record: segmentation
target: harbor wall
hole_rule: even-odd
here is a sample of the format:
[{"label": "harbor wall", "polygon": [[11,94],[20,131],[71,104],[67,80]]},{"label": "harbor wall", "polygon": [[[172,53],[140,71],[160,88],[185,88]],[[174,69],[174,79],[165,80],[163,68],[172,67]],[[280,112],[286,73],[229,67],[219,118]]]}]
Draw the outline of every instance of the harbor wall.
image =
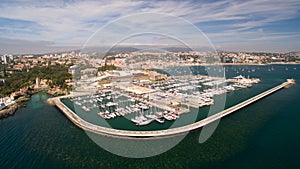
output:
[{"label": "harbor wall", "polygon": [[139,139],[142,138],[157,138],[174,136],[194,130],[202,127],[224,117],[231,114],[236,111],[248,105],[269,95],[291,84],[289,81],[288,81],[281,84],[251,98],[241,103],[220,112],[215,114],[195,123],[180,127],[167,129],[163,130],[149,131],[137,131],[119,130],[111,128],[102,127],[97,125],[92,124],[83,120],[65,105],[61,102],[60,98],[52,98],[55,104],[74,124],[83,129],[94,133],[103,135],[108,136],[116,137],[135,138]]}]

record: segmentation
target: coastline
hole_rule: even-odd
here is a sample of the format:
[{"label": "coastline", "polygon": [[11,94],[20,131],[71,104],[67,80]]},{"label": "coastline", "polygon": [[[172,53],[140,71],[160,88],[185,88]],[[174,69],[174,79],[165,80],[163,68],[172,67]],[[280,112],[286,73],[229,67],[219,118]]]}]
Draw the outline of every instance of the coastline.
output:
[{"label": "coastline", "polygon": [[278,65],[300,65],[300,61],[299,63],[297,62],[273,62],[269,63],[265,63],[263,64],[255,63],[222,63],[206,64],[208,63],[200,64],[185,64],[185,66],[261,66]]},{"label": "coastline", "polygon": [[19,106],[18,105],[17,103],[16,103],[12,105],[7,108],[4,109],[0,111],[0,119],[8,117],[14,115]]},{"label": "coastline", "polygon": [[60,90],[58,91],[53,91],[48,87],[43,87],[41,88],[37,88],[32,90],[28,90],[27,89],[26,94],[21,95],[18,99],[15,100],[15,103],[1,110],[0,111],[0,119],[6,118],[15,114],[18,109],[19,108],[26,107],[26,105],[22,104],[22,103],[30,100],[32,95],[33,95],[42,91],[46,91],[44,92],[54,97],[55,97],[63,95],[68,95],[66,94],[61,94],[64,92]]},{"label": "coastline", "polygon": [[[65,91],[59,89],[54,90],[48,87],[49,86],[46,87],[36,88],[36,89],[28,91],[28,93],[24,95],[23,95],[16,100],[15,99],[16,103],[2,110],[0,110],[0,119],[8,117],[12,115],[14,115],[18,108],[25,106],[20,103],[30,100],[31,95],[33,95],[39,92],[44,91],[53,97],[62,96],[66,96]],[[272,62],[270,63],[263,64],[253,63],[226,63],[206,64],[185,64],[185,66],[260,66],[279,65],[300,65],[300,62]],[[51,105],[54,103],[50,104]]]},{"label": "coastline", "polygon": [[274,62],[269,64],[272,65],[299,65],[300,63],[296,62],[277,62],[279,63]]},{"label": "coastline", "polygon": [[[5,108],[1,110],[0,111],[0,119],[6,118],[15,114],[19,107],[20,108],[25,107],[27,106],[21,103],[28,101],[29,101],[32,94],[28,95],[26,95],[22,96],[17,99],[16,99],[14,104],[10,105]],[[34,92],[33,94],[35,94]]]}]

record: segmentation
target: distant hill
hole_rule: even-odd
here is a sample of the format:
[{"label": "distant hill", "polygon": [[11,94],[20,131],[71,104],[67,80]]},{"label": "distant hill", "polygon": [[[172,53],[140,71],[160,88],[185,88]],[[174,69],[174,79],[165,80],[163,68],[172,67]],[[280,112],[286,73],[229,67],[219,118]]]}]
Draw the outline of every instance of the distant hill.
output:
[{"label": "distant hill", "polygon": [[[112,48],[106,47],[90,47],[84,48],[83,53],[99,53],[103,54],[105,52],[109,52],[105,55],[110,55],[120,53],[136,52],[140,51],[163,52],[161,51],[172,52],[188,52],[193,51],[193,49],[188,47],[183,47],[160,45],[152,45],[154,46],[148,45],[135,45],[131,46],[117,46]],[[210,47],[200,47],[195,49],[195,50],[201,52],[213,51],[216,50]]]}]

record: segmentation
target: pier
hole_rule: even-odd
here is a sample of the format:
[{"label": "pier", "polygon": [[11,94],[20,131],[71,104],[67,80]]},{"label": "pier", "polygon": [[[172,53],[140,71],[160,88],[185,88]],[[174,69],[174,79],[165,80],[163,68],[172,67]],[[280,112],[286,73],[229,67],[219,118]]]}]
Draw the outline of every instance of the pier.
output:
[{"label": "pier", "polygon": [[[137,98],[133,98],[136,100],[143,103],[159,108],[163,110],[166,110],[172,112],[176,112],[176,114],[180,114],[178,115],[189,112],[189,109],[185,109],[187,108],[180,107],[177,109],[173,107],[168,106],[166,103],[163,104],[159,104],[156,100],[155,102],[152,98],[152,100],[147,101],[142,98],[135,97]],[[116,92],[120,95],[124,96],[128,98],[131,98],[131,96],[125,93],[123,93],[117,90],[114,91]]]},{"label": "pier", "polygon": [[83,120],[65,105],[61,102],[60,98],[51,98],[51,100],[74,124],[83,129],[97,134],[114,137],[129,138],[153,138],[168,137],[189,132],[189,131],[197,129],[202,127],[215,121],[231,114],[236,111],[273,93],[283,88],[286,88],[296,83],[294,80],[288,79],[287,81],[262,93],[255,96],[234,106],[215,114],[195,123],[180,127],[163,130],[151,131],[135,131],[119,130],[111,128],[102,127],[97,125],[92,124]]}]

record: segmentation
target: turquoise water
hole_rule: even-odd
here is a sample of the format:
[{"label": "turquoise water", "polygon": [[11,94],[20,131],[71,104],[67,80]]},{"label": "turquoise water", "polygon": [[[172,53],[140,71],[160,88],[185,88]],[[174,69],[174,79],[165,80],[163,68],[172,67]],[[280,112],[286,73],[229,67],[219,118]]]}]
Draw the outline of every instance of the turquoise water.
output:
[{"label": "turquoise water", "polygon": [[[300,85],[296,85],[290,88],[281,90],[221,120],[220,124],[211,138],[203,144],[198,143],[199,134],[201,130],[193,131],[179,144],[167,152],[157,156],[143,159],[133,159],[116,156],[104,150],[91,141],[85,132],[75,126],[56,108],[45,104],[44,100],[50,96],[43,93],[39,93],[33,96],[31,100],[27,102],[27,107],[19,109],[14,116],[0,120],[0,168],[115,168],[212,168],[226,168],[230,169],[237,168],[261,168],[265,169],[282,168],[298,168],[300,164],[299,160],[300,154],[300,113]],[[239,74],[248,75],[261,78],[262,82],[250,88],[236,91],[227,95],[226,107],[229,107],[263,91],[283,82],[287,78],[294,78],[300,83],[300,65],[273,65],[274,70],[268,70],[273,66],[226,66],[226,76],[231,77],[237,74],[234,70],[239,70]],[[255,73],[247,71],[255,68]]]}]

